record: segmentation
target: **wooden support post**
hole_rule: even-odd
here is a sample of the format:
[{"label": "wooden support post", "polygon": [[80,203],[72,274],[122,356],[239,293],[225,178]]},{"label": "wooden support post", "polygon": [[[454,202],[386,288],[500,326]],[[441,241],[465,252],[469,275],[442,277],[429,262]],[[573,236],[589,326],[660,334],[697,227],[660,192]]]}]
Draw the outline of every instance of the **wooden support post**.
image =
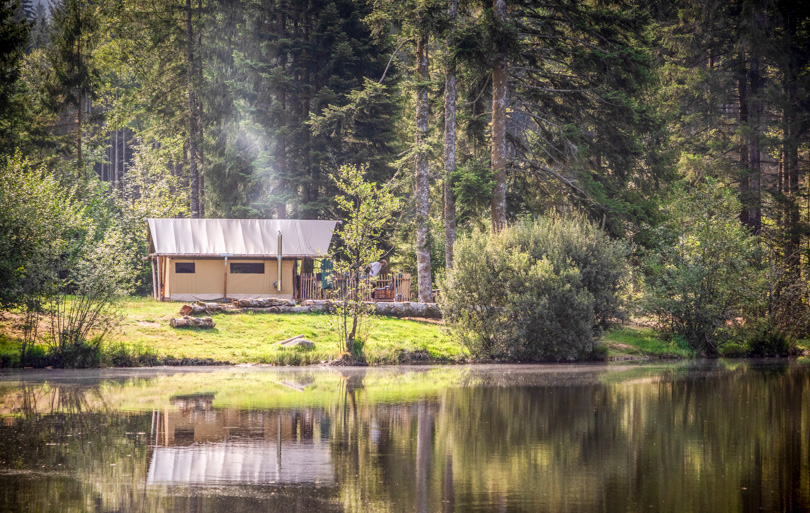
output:
[{"label": "wooden support post", "polygon": [[282,289],[282,267],[283,245],[282,234],[280,230],[278,231],[277,248],[277,289],[279,293]]},{"label": "wooden support post", "polygon": [[164,257],[164,269],[163,284],[164,288],[163,299],[165,300],[171,296],[170,292],[171,292],[170,274],[171,264],[171,257]]},{"label": "wooden support post", "polygon": [[293,260],[293,275],[292,279],[293,291],[293,299],[300,299],[300,279],[298,279],[298,259]]},{"label": "wooden support post", "polygon": [[224,284],[223,299],[227,301],[227,288],[228,266],[228,258],[229,257],[225,256],[224,263],[225,267],[224,268]]},{"label": "wooden support post", "polygon": [[157,294],[157,284],[156,277],[155,262],[153,257],[150,257],[150,261],[152,274],[153,288],[153,299],[157,300],[158,299]]},{"label": "wooden support post", "polygon": [[157,300],[162,302],[163,298],[163,260],[159,255],[157,259],[158,285]]}]

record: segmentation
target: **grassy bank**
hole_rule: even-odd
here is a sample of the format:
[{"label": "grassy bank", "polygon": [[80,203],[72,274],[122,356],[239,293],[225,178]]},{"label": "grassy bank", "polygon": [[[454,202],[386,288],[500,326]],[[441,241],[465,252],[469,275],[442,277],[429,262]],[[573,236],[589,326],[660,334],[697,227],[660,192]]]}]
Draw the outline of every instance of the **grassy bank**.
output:
[{"label": "grassy bank", "polygon": [[601,342],[608,348],[608,358],[612,360],[626,360],[644,358],[679,359],[696,357],[697,353],[684,341],[672,340],[665,340],[656,330],[647,327],[627,326],[607,332],[603,337]]},{"label": "grassy bank", "polygon": [[[209,363],[295,365],[317,364],[340,356],[336,331],[331,326],[331,316],[323,314],[275,314],[259,313],[219,314],[214,316],[216,327],[210,330],[194,329],[174,329],[169,326],[170,318],[177,317],[181,303],[159,303],[149,299],[133,298],[125,302],[122,309],[123,317],[118,327],[104,339],[102,362],[110,366],[124,366]],[[452,363],[469,361],[469,352],[454,340],[442,324],[371,316],[361,332],[367,361],[372,364],[425,363]],[[665,340],[652,328],[631,326],[609,331],[600,341],[607,349],[607,359],[622,360],[648,358],[691,358],[697,355],[687,345]],[[14,336],[14,315],[6,313],[0,320],[0,366],[13,365],[20,346]],[[277,342],[301,334],[316,344],[313,349],[283,348]]]},{"label": "grassy bank", "polygon": [[[330,326],[331,316],[324,314],[274,314],[260,313],[220,314],[213,316],[216,326],[213,330],[172,329],[168,321],[179,314],[180,303],[158,303],[148,299],[129,300],[124,310],[125,318],[116,332],[110,335],[109,354],[121,354],[121,364],[129,354],[130,359],[144,353],[155,355],[158,360],[207,360],[234,363],[260,363],[282,365],[306,365],[331,360],[340,354],[336,331]],[[366,357],[370,364],[426,363],[451,363],[467,361],[469,353],[440,324],[383,317],[369,317],[363,330]],[[691,358],[696,353],[686,346],[663,340],[654,329],[633,326],[607,332],[601,341],[607,348],[607,358],[617,360],[644,358]],[[285,349],[274,343],[301,334],[316,344],[313,349]]]},{"label": "grassy bank", "polygon": [[[331,316],[323,314],[279,314],[257,313],[221,314],[214,316],[216,328],[207,330],[170,328],[168,320],[178,316],[179,303],[158,303],[149,299],[129,300],[124,309],[125,317],[118,329],[109,335],[109,352],[115,354],[136,356],[148,352],[165,361],[167,357],[182,360],[210,360],[233,363],[260,363],[284,365],[306,365],[333,359],[340,354],[336,330],[331,327]],[[365,351],[370,364],[394,364],[426,357],[437,362],[452,362],[466,359],[466,352],[447,335],[440,325],[409,320],[379,317],[370,317],[361,329],[361,338],[365,340]],[[301,334],[316,344],[312,349],[284,348],[276,343]]]}]

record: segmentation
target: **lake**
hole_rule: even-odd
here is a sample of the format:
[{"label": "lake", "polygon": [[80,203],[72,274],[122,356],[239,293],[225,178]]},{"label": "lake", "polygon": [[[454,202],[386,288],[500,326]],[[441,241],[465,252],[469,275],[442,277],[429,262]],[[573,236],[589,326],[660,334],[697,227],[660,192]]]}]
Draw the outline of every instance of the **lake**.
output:
[{"label": "lake", "polygon": [[738,360],[685,362],[674,364],[408,367],[363,369],[254,367],[0,372],[0,511],[109,512],[399,512],[810,511],[810,360]]}]

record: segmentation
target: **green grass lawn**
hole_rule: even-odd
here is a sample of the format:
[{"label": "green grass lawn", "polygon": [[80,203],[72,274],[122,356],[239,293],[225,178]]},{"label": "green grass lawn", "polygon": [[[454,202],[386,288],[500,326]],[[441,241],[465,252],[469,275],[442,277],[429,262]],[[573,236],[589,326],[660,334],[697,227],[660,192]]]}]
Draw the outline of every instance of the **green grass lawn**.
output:
[{"label": "green grass lawn", "polygon": [[601,342],[608,348],[608,357],[614,359],[641,357],[674,358],[692,358],[696,356],[696,352],[685,343],[679,344],[674,339],[669,341],[663,339],[658,332],[651,328],[635,327],[624,327],[610,331],[604,335]]},{"label": "green grass lawn", "polygon": [[[337,331],[331,326],[332,316],[325,314],[275,314],[261,313],[219,314],[212,316],[217,326],[213,329],[177,329],[169,327],[169,319],[177,317],[181,303],[159,303],[149,299],[131,299],[124,307],[125,319],[116,331],[109,335],[108,344],[126,354],[138,354],[147,350],[162,359],[168,357],[197,360],[210,359],[218,362],[305,365],[333,359],[339,355]],[[432,362],[467,362],[468,352],[439,324],[373,316],[366,319],[360,337],[365,339],[365,354],[370,364],[395,364],[400,362],[400,354],[404,351],[427,351]],[[621,359],[637,357],[688,358],[696,356],[693,350],[662,339],[656,331],[649,328],[626,327],[608,332],[600,342],[608,348],[608,358]],[[307,350],[282,348],[275,343],[300,334],[315,343],[315,348]]]},{"label": "green grass lawn", "polygon": [[[279,314],[261,313],[217,314],[213,316],[215,329],[173,328],[169,326],[170,319],[177,316],[182,303],[159,303],[149,299],[133,299],[126,302],[123,309],[125,318],[117,329],[108,335],[107,343],[114,352],[136,354],[151,352],[162,359],[168,356],[180,359],[211,359],[218,362],[288,364],[298,365],[316,363],[340,356],[337,332],[331,325],[332,316],[324,314]],[[382,317],[368,317],[359,335],[365,340],[365,353],[370,364],[398,364],[401,351],[427,351],[432,361],[449,362],[466,359],[467,352],[458,344],[453,342],[442,326],[436,324]],[[313,349],[283,348],[275,343],[301,334],[316,344]]]},{"label": "green grass lawn", "polygon": [[[103,360],[107,365],[120,366],[209,363],[296,365],[315,364],[337,358],[341,355],[333,316],[326,314],[221,313],[212,316],[216,325],[215,329],[170,328],[169,320],[178,316],[182,303],[156,302],[150,298],[130,298],[122,304],[122,322],[104,338]],[[372,316],[367,318],[360,332],[360,338],[365,341],[364,351],[369,364],[395,364],[408,362],[407,355],[429,356],[415,361],[422,363],[453,363],[470,361],[469,353],[442,324]],[[657,358],[691,358],[697,355],[687,346],[664,340],[654,329],[633,326],[608,331],[599,343],[606,347],[608,359]],[[19,361],[19,342],[0,325],[0,366],[14,366],[14,361]],[[314,349],[284,348],[276,343],[300,334],[315,344]]]}]

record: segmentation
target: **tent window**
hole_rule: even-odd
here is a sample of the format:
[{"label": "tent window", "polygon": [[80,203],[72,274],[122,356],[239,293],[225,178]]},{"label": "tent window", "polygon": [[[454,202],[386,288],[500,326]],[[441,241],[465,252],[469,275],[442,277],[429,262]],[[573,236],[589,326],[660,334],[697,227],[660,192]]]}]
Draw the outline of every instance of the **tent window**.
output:
[{"label": "tent window", "polygon": [[264,262],[260,263],[230,263],[230,273],[235,274],[264,274],[265,270]]},{"label": "tent window", "polygon": [[191,262],[175,262],[175,273],[180,274],[186,273],[191,274],[195,273],[195,263]]}]

